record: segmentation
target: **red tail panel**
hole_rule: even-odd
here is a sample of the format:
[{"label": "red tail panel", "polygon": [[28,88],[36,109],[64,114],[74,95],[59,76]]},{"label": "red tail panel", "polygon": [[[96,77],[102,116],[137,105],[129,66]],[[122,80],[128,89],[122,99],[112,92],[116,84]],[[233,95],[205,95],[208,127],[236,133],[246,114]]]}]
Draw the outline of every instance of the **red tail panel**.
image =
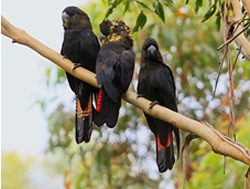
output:
[{"label": "red tail panel", "polygon": [[165,145],[167,148],[171,146],[173,138],[172,140],[172,132],[171,131],[169,132],[168,133],[166,137],[166,145]]},{"label": "red tail panel", "polygon": [[85,109],[83,110],[82,110],[80,102],[77,98],[76,103],[76,113],[78,118],[84,118],[90,116],[92,112],[90,111],[92,111],[91,106],[91,99],[90,97],[87,105]]},{"label": "red tail panel", "polygon": [[157,134],[156,138],[157,142],[157,149],[158,151],[162,150],[163,146],[161,143],[160,138]]},{"label": "red tail panel", "polygon": [[103,96],[103,92],[101,88],[98,94],[97,101],[96,109],[98,113],[99,112],[101,111],[101,107]]},{"label": "red tail panel", "polygon": [[90,97],[87,105],[83,112],[83,116],[86,117],[90,116],[92,112],[91,101],[91,97]]},{"label": "red tail panel", "polygon": [[83,111],[81,107],[80,102],[77,98],[76,101],[76,110],[77,118],[82,118],[83,116]]},{"label": "red tail panel", "polygon": [[164,145],[162,145],[160,138],[158,135],[156,136],[157,148],[158,151],[162,150],[162,149],[164,146],[168,148],[171,146],[173,138],[172,140],[172,132],[168,132],[166,136],[166,144]]},{"label": "red tail panel", "polygon": [[91,96],[83,110],[82,108],[79,99],[76,100],[76,117],[75,121],[76,125],[75,135],[77,144],[79,144],[84,141],[85,143],[89,142],[91,136],[92,130],[92,106],[91,101],[92,103]]}]

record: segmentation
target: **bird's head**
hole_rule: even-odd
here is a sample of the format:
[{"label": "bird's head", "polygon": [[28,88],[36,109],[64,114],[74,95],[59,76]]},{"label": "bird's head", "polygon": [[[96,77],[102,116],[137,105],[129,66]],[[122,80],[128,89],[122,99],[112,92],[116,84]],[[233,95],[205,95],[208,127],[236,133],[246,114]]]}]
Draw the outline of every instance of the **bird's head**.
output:
[{"label": "bird's head", "polygon": [[[115,38],[119,39],[130,35],[130,28],[121,20],[104,20],[100,25],[100,30],[104,36],[111,38]],[[114,41],[117,39],[110,39]]]},{"label": "bird's head", "polygon": [[153,62],[163,62],[162,56],[159,50],[159,47],[155,39],[151,38],[147,38],[144,42],[142,46],[142,57],[147,60],[149,60]]},{"label": "bird's head", "polygon": [[83,11],[80,8],[72,6],[68,6],[70,7],[67,7],[63,10],[62,15],[63,26],[65,30],[75,28],[73,27],[80,26],[88,28],[92,28],[88,15]]}]

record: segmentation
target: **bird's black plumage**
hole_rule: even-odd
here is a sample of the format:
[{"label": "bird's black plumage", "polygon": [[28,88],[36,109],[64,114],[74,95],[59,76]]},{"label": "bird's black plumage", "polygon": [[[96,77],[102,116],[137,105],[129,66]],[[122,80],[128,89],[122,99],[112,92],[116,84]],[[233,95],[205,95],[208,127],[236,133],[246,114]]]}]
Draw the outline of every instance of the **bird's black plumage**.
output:
[{"label": "bird's black plumage", "polygon": [[133,42],[129,35],[130,33],[129,27],[125,25],[124,21],[117,20],[113,21],[107,20],[100,24],[100,30],[106,37],[104,44],[101,48],[98,55],[96,65],[96,76],[98,83],[102,85],[102,87],[98,94],[97,105],[97,112],[94,120],[96,125],[100,126],[106,123],[108,127],[113,127],[116,125],[119,114],[119,110],[121,105],[121,98],[122,94],[127,90],[129,86],[133,76],[134,64],[134,60],[135,56],[132,50]]},{"label": "bird's black plumage", "polygon": [[[61,54],[65,57],[69,59],[73,62],[78,66],[81,66],[95,73],[95,68],[97,55],[100,48],[98,40],[95,34],[93,33],[91,24],[88,16],[85,12],[80,9],[76,7],[71,6],[64,9],[62,15],[64,31],[64,40],[62,45]],[[76,142],[80,143],[83,141],[88,142],[90,139],[92,128],[92,121],[94,113],[94,109],[92,106],[92,100],[93,94],[97,92],[98,90],[86,83],[66,72],[66,74],[70,87],[76,96],[76,116],[75,120],[76,124]]]},{"label": "bird's black plumage", "polygon": [[[141,66],[139,74],[138,94],[152,101],[157,101],[159,104],[177,112],[177,108],[176,99],[174,78],[171,69],[166,65],[165,65],[157,43],[154,39],[149,38],[144,41],[142,48],[141,61]],[[157,164],[160,172],[164,172],[168,169],[171,170],[175,162],[173,143],[173,132],[176,138],[177,148],[177,152],[179,152],[179,148],[180,142],[179,133],[178,129],[171,124],[152,117],[145,113],[146,118],[149,126],[152,132],[154,133],[156,141]]]}]

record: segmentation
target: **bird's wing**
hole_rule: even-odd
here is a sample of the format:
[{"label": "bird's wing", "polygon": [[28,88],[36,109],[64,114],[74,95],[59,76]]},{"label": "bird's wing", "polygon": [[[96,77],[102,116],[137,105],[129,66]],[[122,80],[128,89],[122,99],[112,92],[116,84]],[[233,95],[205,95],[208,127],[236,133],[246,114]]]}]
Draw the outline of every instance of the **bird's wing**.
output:
[{"label": "bird's wing", "polygon": [[91,61],[96,61],[97,55],[99,51],[100,47],[99,42],[96,36],[93,32],[92,30],[88,29],[83,31],[82,31],[80,35],[80,51],[86,58],[87,59]]},{"label": "bird's wing", "polygon": [[155,75],[157,82],[156,81],[157,85],[156,88],[158,95],[160,104],[164,106],[169,108],[174,111],[177,111],[176,97],[175,90],[175,85],[174,78],[172,72],[169,67],[168,67],[164,65],[161,69],[158,69],[156,74]]},{"label": "bird's wing", "polygon": [[96,78],[99,84],[101,84],[108,95],[115,103],[120,96],[120,93],[116,87],[114,85],[113,80],[115,76],[115,72],[114,68],[118,61],[118,57],[112,50],[107,48],[104,48],[99,51],[99,52],[96,64]]},{"label": "bird's wing", "polygon": [[[160,85],[157,86],[157,91],[159,98],[159,100],[160,104],[174,111],[178,112],[176,100],[175,86],[174,77],[171,70],[167,65],[163,65],[164,69],[160,69],[156,72],[158,72],[156,75],[158,81],[156,82]],[[177,154],[179,154],[180,146],[180,136],[178,128],[177,128],[173,126],[172,128],[174,132],[175,137],[177,146]]]},{"label": "bird's wing", "polygon": [[133,75],[134,66],[134,62],[135,56],[132,50],[125,50],[121,55],[120,61],[121,73],[121,82],[123,90],[126,91],[128,88],[132,79]]},{"label": "bird's wing", "polygon": [[171,82],[174,89],[174,92],[176,92],[176,89],[174,77],[172,72],[169,66],[165,64],[163,64],[163,65],[168,72],[170,79]]},{"label": "bird's wing", "polygon": [[113,52],[111,50],[107,49],[101,49],[99,52],[97,59],[96,66],[96,75],[98,83],[102,85],[107,82],[112,80],[114,77],[114,71],[113,67],[116,63],[117,62],[117,58]]}]

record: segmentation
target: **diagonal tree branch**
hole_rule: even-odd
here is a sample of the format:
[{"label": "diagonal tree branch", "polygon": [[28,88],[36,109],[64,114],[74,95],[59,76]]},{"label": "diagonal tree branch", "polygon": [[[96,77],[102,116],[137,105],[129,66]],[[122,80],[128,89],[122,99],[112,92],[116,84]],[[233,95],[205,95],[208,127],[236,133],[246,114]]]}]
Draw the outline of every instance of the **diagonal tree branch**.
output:
[{"label": "diagonal tree branch", "polygon": [[[235,40],[236,44],[241,48],[241,52],[249,61],[250,59],[250,43],[244,34],[243,32],[242,34],[238,36]],[[236,21],[242,19],[243,17],[242,11],[241,7],[240,2],[239,0],[230,0],[233,7],[234,16],[234,20]],[[250,0],[243,0],[243,3],[248,12],[249,17],[250,15]],[[244,30],[243,29],[241,25],[237,28],[235,34],[237,34]]]},{"label": "diagonal tree branch", "polygon": [[[137,95],[133,91],[128,91],[123,95],[123,99],[144,111],[148,114],[162,120],[170,123],[174,125],[180,129],[185,130],[191,132],[195,134],[206,141],[212,148],[215,153],[222,154],[230,157],[236,160],[238,160],[250,166],[250,151],[246,148],[240,144],[231,140],[224,136],[218,131],[212,127],[197,121],[184,116],[159,105],[155,105],[152,109],[148,109],[151,102],[144,98],[137,98]],[[1,18],[2,34],[10,38],[14,41],[18,43],[29,47],[48,59],[69,73],[82,80],[96,87],[100,87],[96,81],[95,74],[83,68],[79,68],[73,71],[74,64],[69,60],[64,58],[64,57],[48,47],[37,40],[24,31],[16,27],[10,23],[2,16]]]},{"label": "diagonal tree branch", "polygon": [[242,0],[243,4],[245,7],[247,11],[249,16],[250,16],[250,0],[243,0],[243,2]]}]

